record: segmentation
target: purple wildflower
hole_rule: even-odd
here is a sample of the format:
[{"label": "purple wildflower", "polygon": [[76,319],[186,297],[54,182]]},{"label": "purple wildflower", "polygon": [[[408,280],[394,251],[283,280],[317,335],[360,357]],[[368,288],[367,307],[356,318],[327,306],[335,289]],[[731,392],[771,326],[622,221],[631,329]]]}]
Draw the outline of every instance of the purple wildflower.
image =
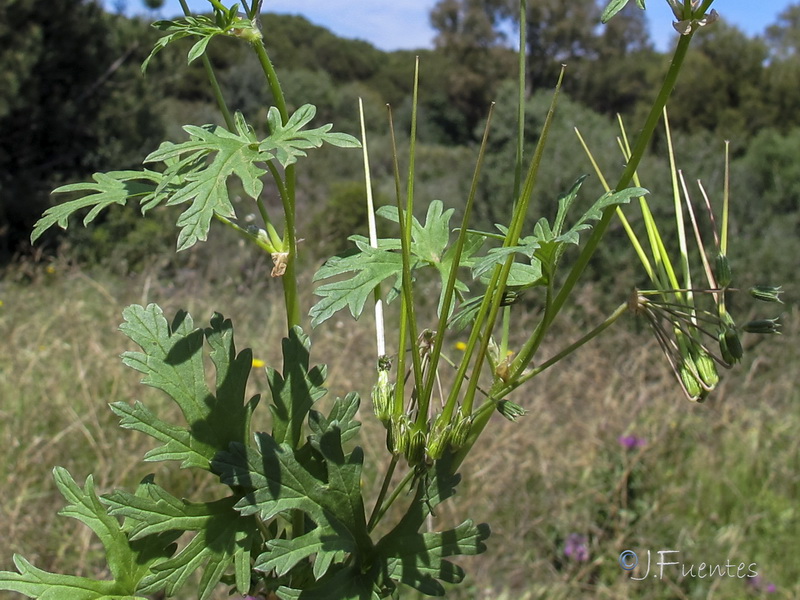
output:
[{"label": "purple wildflower", "polygon": [[573,533],[568,536],[565,544],[564,555],[579,562],[586,562],[589,558],[589,551],[586,537],[582,535]]},{"label": "purple wildflower", "polygon": [[643,447],[647,444],[647,440],[633,435],[627,436],[621,436],[617,438],[618,443],[625,449],[630,450],[636,448]]},{"label": "purple wildflower", "polygon": [[773,582],[765,583],[761,575],[757,575],[748,579],[747,583],[755,592],[773,593],[777,592],[777,587]]}]

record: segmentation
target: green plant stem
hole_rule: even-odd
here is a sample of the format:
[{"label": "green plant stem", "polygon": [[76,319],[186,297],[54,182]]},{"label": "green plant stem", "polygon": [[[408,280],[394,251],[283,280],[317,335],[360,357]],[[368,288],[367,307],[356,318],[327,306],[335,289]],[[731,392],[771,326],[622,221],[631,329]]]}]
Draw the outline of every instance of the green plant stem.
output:
[{"label": "green plant stem", "polygon": [[[281,279],[283,287],[288,329],[301,324],[301,315],[299,305],[299,298],[296,269],[297,247],[296,216],[295,212],[296,202],[296,196],[295,192],[296,182],[295,165],[289,165],[285,170],[283,179],[281,179],[275,167],[270,168],[272,175],[280,189],[282,180],[284,190],[281,196],[284,212],[284,250],[287,254],[286,263],[286,270]],[[261,39],[251,43],[267,80],[275,105],[279,112],[283,125],[287,123],[289,117],[285,98],[277,74]]]},{"label": "green plant stem", "polygon": [[616,322],[630,307],[629,302],[624,302],[616,310],[599,325],[573,343],[560,351],[555,355],[534,368],[527,371],[514,381],[503,388],[500,389],[497,398],[501,398],[550,367],[577,350],[582,346],[590,341]]},{"label": "green plant stem", "polygon": [[[201,58],[202,63],[207,77],[211,86],[214,97],[225,121],[227,128],[231,131],[235,131],[235,125],[233,117],[230,112],[224,99],[224,96],[208,56],[204,53]],[[188,6],[186,0],[179,0],[182,10],[186,16],[191,16],[192,12]]]},{"label": "green plant stem", "polygon": [[[439,319],[437,332],[430,358],[431,366],[423,391],[423,397],[430,398],[433,388],[446,331],[446,327],[457,279],[457,274],[468,232],[468,226],[471,216],[480,178],[481,171],[485,156],[494,108],[492,103],[487,119],[469,194],[467,199],[457,240],[452,265],[445,288],[441,313]],[[442,420],[449,421],[454,412],[458,396],[450,394],[442,412]]]},{"label": "green plant stem", "polygon": [[526,372],[515,380],[491,392],[489,397],[473,414],[473,423],[471,433],[466,443],[455,455],[453,461],[453,471],[457,470],[465,458],[487,424],[499,400],[523,384],[571,354],[590,341],[616,322],[630,307],[627,302],[622,304],[598,326],[577,340],[537,367]]},{"label": "green plant stem", "polygon": [[411,257],[414,193],[416,147],[419,83],[419,56],[415,61],[415,68],[412,103],[411,127],[409,145],[409,162],[407,178],[406,205],[404,214],[398,198],[398,217],[401,230],[402,262],[402,299],[401,310],[406,313],[410,338],[410,345],[414,378],[414,388],[417,393],[418,409],[415,425],[417,429],[424,428],[428,417],[428,399],[420,395],[421,390],[424,385],[422,363],[419,350],[417,346],[418,331],[414,309],[413,288],[413,281],[411,273]]},{"label": "green plant stem", "polygon": [[[532,359],[547,331],[570,295],[605,233],[615,212],[614,207],[609,207],[595,226],[563,285],[550,306],[546,311],[533,334],[525,344],[512,364],[511,383],[523,376],[523,372]],[[664,107],[675,85],[690,44],[692,36],[691,34],[679,38],[670,66],[643,128],[638,138],[626,167],[621,176],[615,189],[619,191],[629,185],[641,160],[659,121]],[[475,411],[473,423],[468,442],[457,452],[453,462],[453,471],[457,470],[488,423],[496,402],[500,398],[497,394],[503,386],[496,383],[490,393],[490,398]]]},{"label": "green plant stem", "polygon": [[373,528],[377,525],[406,486],[411,482],[415,475],[415,469],[410,469],[398,484],[384,504],[377,511],[377,505],[376,508],[377,516],[373,515],[370,520]]},{"label": "green plant stem", "polygon": [[[503,299],[506,285],[513,263],[513,255],[509,255],[504,264],[495,267],[492,279],[487,289],[487,297],[492,297],[489,314],[484,325],[481,320],[485,314],[484,306],[486,302],[482,303],[474,328],[483,328],[483,335],[463,403],[465,414],[470,414],[482,367]],[[534,151],[522,190],[514,209],[514,213],[504,243],[504,247],[515,246],[520,238],[540,166],[545,146],[553,120],[556,106],[564,75],[564,69],[562,68],[548,113],[542,128],[542,133]]]},{"label": "green plant stem", "polygon": [[[394,400],[392,410],[392,415],[398,417],[403,414],[405,394],[405,383],[406,345],[408,341],[408,312],[401,308],[400,315],[398,342],[397,372]],[[401,229],[401,238],[402,240],[401,199],[400,176],[397,146],[391,107],[387,104],[390,137],[392,150],[392,158],[396,200],[398,209],[398,218]]]},{"label": "green plant stem", "polygon": [[369,519],[367,527],[368,531],[372,532],[379,519],[379,514],[382,514],[381,511],[383,501],[387,493],[397,464],[399,460],[399,456],[393,454],[385,474],[380,491]]},{"label": "green plant stem", "polygon": [[215,213],[214,217],[226,226],[230,228],[247,241],[253,243],[263,250],[268,253],[272,253],[274,250],[272,247],[257,236],[252,234],[235,223],[220,215]]},{"label": "green plant stem", "polygon": [[[554,299],[550,310],[546,312],[533,334],[512,364],[512,380],[521,373],[531,361],[550,326],[563,307],[600,243],[615,213],[615,207],[608,207],[593,229],[560,290]],[[618,191],[628,187],[648,146],[654,131],[660,120],[663,109],[675,85],[692,38],[692,34],[680,37],[667,73],[642,130],[638,137],[630,158],[615,188]]]}]

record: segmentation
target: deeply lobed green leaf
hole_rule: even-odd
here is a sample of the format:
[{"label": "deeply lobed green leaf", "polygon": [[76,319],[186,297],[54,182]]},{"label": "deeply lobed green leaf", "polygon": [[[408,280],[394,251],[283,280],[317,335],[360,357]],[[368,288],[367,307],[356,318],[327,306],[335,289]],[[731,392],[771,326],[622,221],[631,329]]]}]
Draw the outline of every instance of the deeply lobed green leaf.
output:
[{"label": "deeply lobed green leaf", "polygon": [[[0,571],[0,589],[12,591],[43,600],[146,600],[142,595],[143,581],[151,569],[168,559],[175,550],[174,540],[178,537],[173,531],[163,531],[146,539],[134,540],[127,519],[121,526],[117,519],[109,515],[96,494],[92,477],[88,477],[82,490],[64,468],[55,468],[54,475],[58,489],[69,503],[59,514],[78,519],[92,529],[104,546],[110,571],[114,577],[111,581],[51,573],[36,568],[23,558],[15,554],[14,561],[19,573]],[[140,486],[134,498],[140,497],[146,493],[144,486]]]},{"label": "deeply lobed green leaf", "polygon": [[[122,311],[126,321],[119,328],[144,351],[123,353],[123,363],[145,374],[143,383],[164,391],[178,404],[188,425],[182,428],[165,423],[141,404],[113,403],[110,408],[122,418],[121,426],[147,433],[166,444],[147,454],[146,460],[183,460],[182,466],[208,469],[210,461],[218,451],[226,449],[231,442],[244,442],[248,435],[251,415],[258,401],[258,396],[245,402],[245,387],[252,364],[252,354],[249,348],[236,355],[232,323],[216,313],[211,320],[211,327],[204,329],[195,328],[189,313],[179,312],[170,325],[159,306],[152,304],[146,307],[133,305]],[[203,361],[203,348],[205,339],[210,344],[212,360],[216,369],[216,389],[214,394],[207,386]]]}]

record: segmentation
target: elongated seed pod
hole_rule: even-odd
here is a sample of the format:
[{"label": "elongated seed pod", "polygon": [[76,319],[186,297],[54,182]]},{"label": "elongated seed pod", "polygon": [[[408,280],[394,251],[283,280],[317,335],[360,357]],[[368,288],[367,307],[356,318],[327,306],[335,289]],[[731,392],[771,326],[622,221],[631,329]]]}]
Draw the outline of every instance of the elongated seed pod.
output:
[{"label": "elongated seed pod", "polygon": [[691,401],[702,401],[704,391],[698,379],[693,373],[691,368],[684,362],[679,366],[679,375],[687,395]]},{"label": "elongated seed pod", "polygon": [[732,275],[730,265],[727,256],[722,253],[718,253],[715,261],[716,265],[715,274],[718,286],[722,288],[729,286],[732,280]]},{"label": "elongated seed pod", "polygon": [[701,384],[707,391],[713,390],[718,383],[720,378],[714,361],[704,349],[700,348],[695,352],[694,361]]}]

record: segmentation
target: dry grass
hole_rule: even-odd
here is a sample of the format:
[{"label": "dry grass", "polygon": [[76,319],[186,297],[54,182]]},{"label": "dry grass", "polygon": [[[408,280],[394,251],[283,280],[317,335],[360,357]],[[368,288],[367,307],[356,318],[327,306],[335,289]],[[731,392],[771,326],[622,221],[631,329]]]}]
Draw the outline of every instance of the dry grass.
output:
[{"label": "dry grass", "polygon": [[[800,327],[797,311],[789,311],[785,337],[758,348],[758,358],[746,360],[737,373],[726,377],[708,405],[685,402],[648,334],[624,325],[544,374],[512,398],[530,411],[516,424],[497,418],[463,468],[464,480],[454,501],[441,506],[436,525],[452,524],[468,517],[493,525],[488,554],[462,561],[469,574],[467,584],[451,592],[451,598],[741,598],[749,594],[744,582],[735,578],[682,579],[672,570],[661,580],[629,581],[616,561],[622,549],[679,549],[685,562],[756,562],[764,578],[778,586],[777,598],[800,598],[800,547],[798,407],[798,350],[792,342]],[[140,397],[159,410],[173,410],[156,392],[138,385],[139,375],[123,367],[117,356],[130,346],[117,330],[121,309],[129,303],[159,302],[168,316],[180,307],[188,309],[200,325],[218,308],[237,325],[237,347],[252,347],[257,357],[276,365],[281,351],[275,341],[283,328],[278,291],[262,285],[215,294],[191,276],[179,287],[146,277],[125,281],[89,277],[79,271],[57,271],[26,287],[5,282],[0,289],[0,439],[6,456],[0,472],[0,568],[11,568],[11,553],[20,552],[40,568],[91,575],[102,574],[98,543],[81,524],[55,515],[63,503],[50,475],[53,465],[65,466],[79,482],[92,472],[101,491],[132,485],[153,470],[159,483],[181,495],[204,494],[207,480],[161,463],[142,464],[138,459],[152,445],[144,436],[118,429],[106,403]],[[374,373],[371,326],[342,316],[315,331],[312,361],[328,363],[331,396],[354,390],[367,397]],[[383,433],[364,405],[361,443],[367,448],[365,489],[375,489],[383,457]],[[563,338],[544,347],[544,358],[578,335],[581,322],[600,321],[589,289],[571,321],[563,324]],[[579,564],[564,558],[564,541],[571,532],[587,536],[591,560]],[[631,433],[648,440],[643,448],[625,452],[616,438]],[[253,377],[253,393],[267,388],[263,372]],[[534,321],[522,316],[514,328],[522,330]],[[264,410],[256,427],[267,429]]]}]

